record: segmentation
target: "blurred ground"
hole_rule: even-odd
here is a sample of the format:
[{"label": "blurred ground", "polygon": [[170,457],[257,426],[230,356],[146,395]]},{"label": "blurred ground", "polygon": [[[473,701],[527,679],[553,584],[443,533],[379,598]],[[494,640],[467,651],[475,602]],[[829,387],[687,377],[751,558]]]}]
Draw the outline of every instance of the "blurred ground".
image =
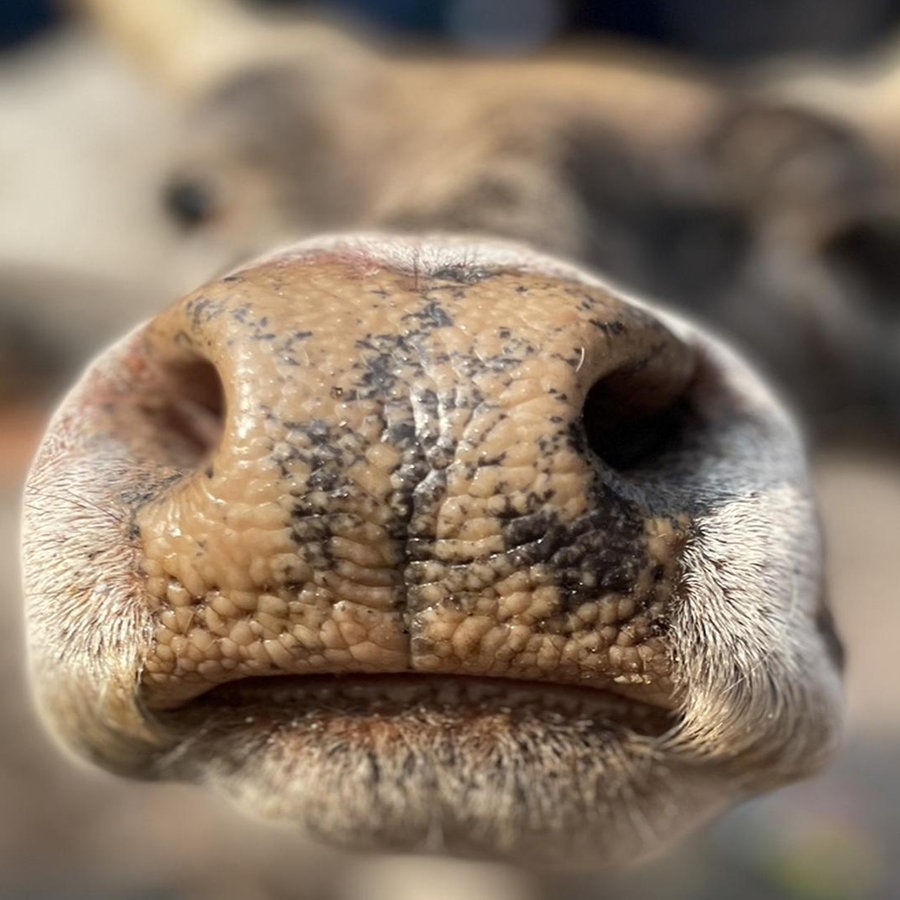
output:
[{"label": "blurred ground", "polygon": [[[900,682],[896,670],[900,616],[895,569],[900,558],[900,451],[857,445],[820,454],[816,466],[829,545],[832,602],[848,648],[848,730],[846,747],[837,765],[817,779],[747,805],[664,860],[642,871],[615,877],[536,878],[500,868],[423,860],[343,859],[321,848],[301,846],[293,835],[249,822],[198,788],[128,784],[87,770],[61,754],[42,733],[29,704],[21,649],[23,641],[16,551],[19,483],[41,414],[24,407],[0,419],[0,632],[6,636],[0,666],[0,898],[42,898],[332,898],[336,900],[442,898],[571,898],[789,898],[816,900],[886,900],[900,896]],[[182,257],[176,238],[158,217],[156,197],[122,189],[159,166],[172,133],[168,113],[136,84],[108,79],[108,59],[85,38],[66,39],[48,49],[58,64],[49,74],[35,57],[10,61],[0,75],[0,209],[0,256],[77,273],[98,272],[114,282],[125,269],[133,274],[127,286],[74,305],[62,303],[40,314],[56,318],[60,331],[78,332],[83,355],[203,275],[203,259]]]}]

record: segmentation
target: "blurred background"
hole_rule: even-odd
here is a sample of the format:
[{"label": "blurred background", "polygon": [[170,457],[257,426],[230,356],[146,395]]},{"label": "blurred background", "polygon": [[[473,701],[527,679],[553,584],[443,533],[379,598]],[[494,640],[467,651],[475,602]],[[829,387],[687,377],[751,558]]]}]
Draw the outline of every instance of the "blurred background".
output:
[{"label": "blurred background", "polygon": [[[653,239],[648,245],[646,216],[622,237],[640,263],[613,272],[616,278],[686,307],[732,337],[772,375],[808,426],[828,543],[831,600],[849,654],[847,743],[836,765],[821,777],[746,805],[649,868],[614,876],[535,876],[498,867],[418,859],[350,859],[297,844],[295,836],[247,821],[198,788],[126,784],[88,770],[62,755],[43,733],[27,700],[16,551],[19,492],[24,472],[49,411],[67,383],[103,344],[230,262],[233,245],[223,250],[211,211],[220,201],[204,180],[172,183],[173,165],[207,119],[191,118],[198,101],[156,81],[101,25],[103,3],[4,0],[0,10],[0,522],[5,601],[0,608],[0,798],[0,898],[491,898],[604,898],[882,900],[900,897],[900,683],[896,663],[900,620],[896,568],[900,550],[900,213],[896,198],[900,153],[900,3],[895,0],[632,0],[628,3],[573,0],[335,0],[330,3],[248,2],[245,14],[326,13],[361,35],[375,35],[384,53],[418,47],[428,56],[527,57],[577,46],[581,59],[613,57],[618,65],[687,72],[724,94],[723,109],[753,112],[750,140],[734,149],[744,118],[731,118],[687,142],[676,191],[661,195],[652,159],[635,167],[634,194],[653,196]],[[663,283],[642,281],[648,258],[686,232],[693,238]],[[708,153],[712,134],[728,168],[695,171],[693,153]],[[723,255],[722,244],[737,222],[737,250]],[[616,266],[599,252],[582,254],[591,264]],[[615,226],[623,205],[602,208]],[[660,244],[658,221],[670,222]]]},{"label": "blurred background", "polygon": [[[536,47],[569,34],[592,32],[611,34],[727,62],[741,62],[780,53],[812,52],[830,55],[861,53],[879,43],[900,18],[900,5],[894,0],[836,0],[822,4],[811,0],[763,1],[752,5],[732,0],[712,4],[694,0],[638,0],[625,4],[584,0],[525,0],[514,5],[497,0],[323,0],[314,3],[298,0],[263,0],[257,5],[317,8],[349,14],[366,23],[408,35],[433,35],[452,43],[493,48],[514,46]],[[34,37],[58,23],[62,14],[59,4],[49,0],[9,0],[0,16],[4,46],[10,47]]]}]

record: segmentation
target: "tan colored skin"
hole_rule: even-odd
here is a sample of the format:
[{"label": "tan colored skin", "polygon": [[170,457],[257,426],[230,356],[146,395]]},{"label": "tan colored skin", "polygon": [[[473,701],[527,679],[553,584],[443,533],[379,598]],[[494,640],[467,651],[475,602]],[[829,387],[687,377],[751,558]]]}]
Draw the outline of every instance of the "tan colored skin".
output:
[{"label": "tan colored skin", "polygon": [[196,291],[100,357],[57,413],[28,480],[24,550],[33,670],[42,708],[61,737],[81,753],[120,773],[211,782],[260,814],[290,822],[333,843],[585,865],[621,864],[655,851],[733,802],[817,769],[833,748],[838,724],[840,656],[820,589],[820,552],[801,445],[787,417],[741,363],[694,327],[627,299],[582,272],[524,249],[445,237],[429,239],[319,239],[246,266]]},{"label": "tan colored skin", "polygon": [[[149,600],[159,607],[156,647],[143,666],[148,704],[169,707],[222,682],[253,675],[340,672],[446,672],[577,683],[593,680],[641,686],[639,693],[669,699],[668,660],[654,628],[672,591],[682,524],[617,501],[581,540],[599,542],[593,531],[603,525],[608,536],[592,550],[635,557],[625,569],[598,576],[577,553],[569,564],[583,591],[563,591],[546,565],[558,547],[536,548],[535,542],[557,543],[597,505],[593,467],[567,437],[591,384],[626,365],[643,368],[634,389],[654,389],[653,403],[664,403],[683,388],[693,369],[693,357],[639,312],[578,288],[562,292],[557,279],[450,271],[427,288],[416,274],[349,269],[345,260],[324,258],[295,276],[277,265],[203,289],[154,323],[147,332],[148,356],[165,362],[168,347],[207,357],[226,386],[227,428],[206,469],[142,510],[138,517]],[[254,390],[246,400],[235,392],[251,382]],[[360,275],[366,276],[363,293],[351,288]]]}]

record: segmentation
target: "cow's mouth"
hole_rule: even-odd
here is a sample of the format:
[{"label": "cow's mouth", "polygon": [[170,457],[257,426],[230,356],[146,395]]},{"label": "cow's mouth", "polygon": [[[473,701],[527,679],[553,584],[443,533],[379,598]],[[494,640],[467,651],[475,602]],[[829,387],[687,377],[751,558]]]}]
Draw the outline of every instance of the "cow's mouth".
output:
[{"label": "cow's mouth", "polygon": [[153,714],[175,741],[158,764],[162,774],[215,785],[251,812],[347,847],[403,851],[444,852],[477,857],[529,857],[546,863],[548,848],[563,840],[571,842],[576,858],[597,853],[599,830],[628,831],[613,815],[617,796],[648,797],[679,763],[661,764],[666,737],[676,732],[680,717],[674,712],[603,689],[483,677],[402,674],[396,675],[328,675],[249,678],[220,685],[176,708]]},{"label": "cow's mouth", "polygon": [[659,704],[631,697],[625,693],[597,687],[514,680],[509,678],[408,674],[368,675],[276,676],[244,679],[219,685],[173,709],[153,714],[165,726],[184,732],[215,719],[219,725],[296,728],[330,718],[379,721],[387,727],[392,720],[414,719],[431,713],[451,718],[485,715],[502,715],[514,721],[517,716],[542,717],[559,722],[567,719],[589,725],[623,727],[648,737],[660,737],[677,725],[678,713]]}]

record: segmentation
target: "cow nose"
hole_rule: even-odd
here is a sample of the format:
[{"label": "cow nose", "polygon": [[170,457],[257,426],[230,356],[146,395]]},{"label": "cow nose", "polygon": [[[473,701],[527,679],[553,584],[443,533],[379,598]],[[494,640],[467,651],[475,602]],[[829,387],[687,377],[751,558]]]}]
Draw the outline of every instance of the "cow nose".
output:
[{"label": "cow nose", "polygon": [[834,747],[839,719],[839,650],[821,594],[821,556],[799,434],[766,389],[731,353],[688,323],[624,298],[594,277],[523,248],[440,235],[425,238],[319,237],[243,267],[195,292],[99,356],[53,417],[26,484],[23,553],[32,669],[41,709],[70,748],[123,774],[213,783],[251,810],[342,845],[602,864],[634,859],[740,799],[816,769]]},{"label": "cow nose", "polygon": [[350,243],[274,257],[211,283],[159,316],[131,340],[105,390],[93,393],[97,431],[128,444],[137,464],[132,537],[153,629],[141,660],[141,691],[150,709],[171,709],[223,683],[257,676],[416,672],[596,684],[663,705],[674,704],[663,620],[677,571],[684,525],[647,490],[646,470],[678,435],[684,396],[694,370],[693,351],[652,315],[609,291],[521,254],[440,246]]}]

